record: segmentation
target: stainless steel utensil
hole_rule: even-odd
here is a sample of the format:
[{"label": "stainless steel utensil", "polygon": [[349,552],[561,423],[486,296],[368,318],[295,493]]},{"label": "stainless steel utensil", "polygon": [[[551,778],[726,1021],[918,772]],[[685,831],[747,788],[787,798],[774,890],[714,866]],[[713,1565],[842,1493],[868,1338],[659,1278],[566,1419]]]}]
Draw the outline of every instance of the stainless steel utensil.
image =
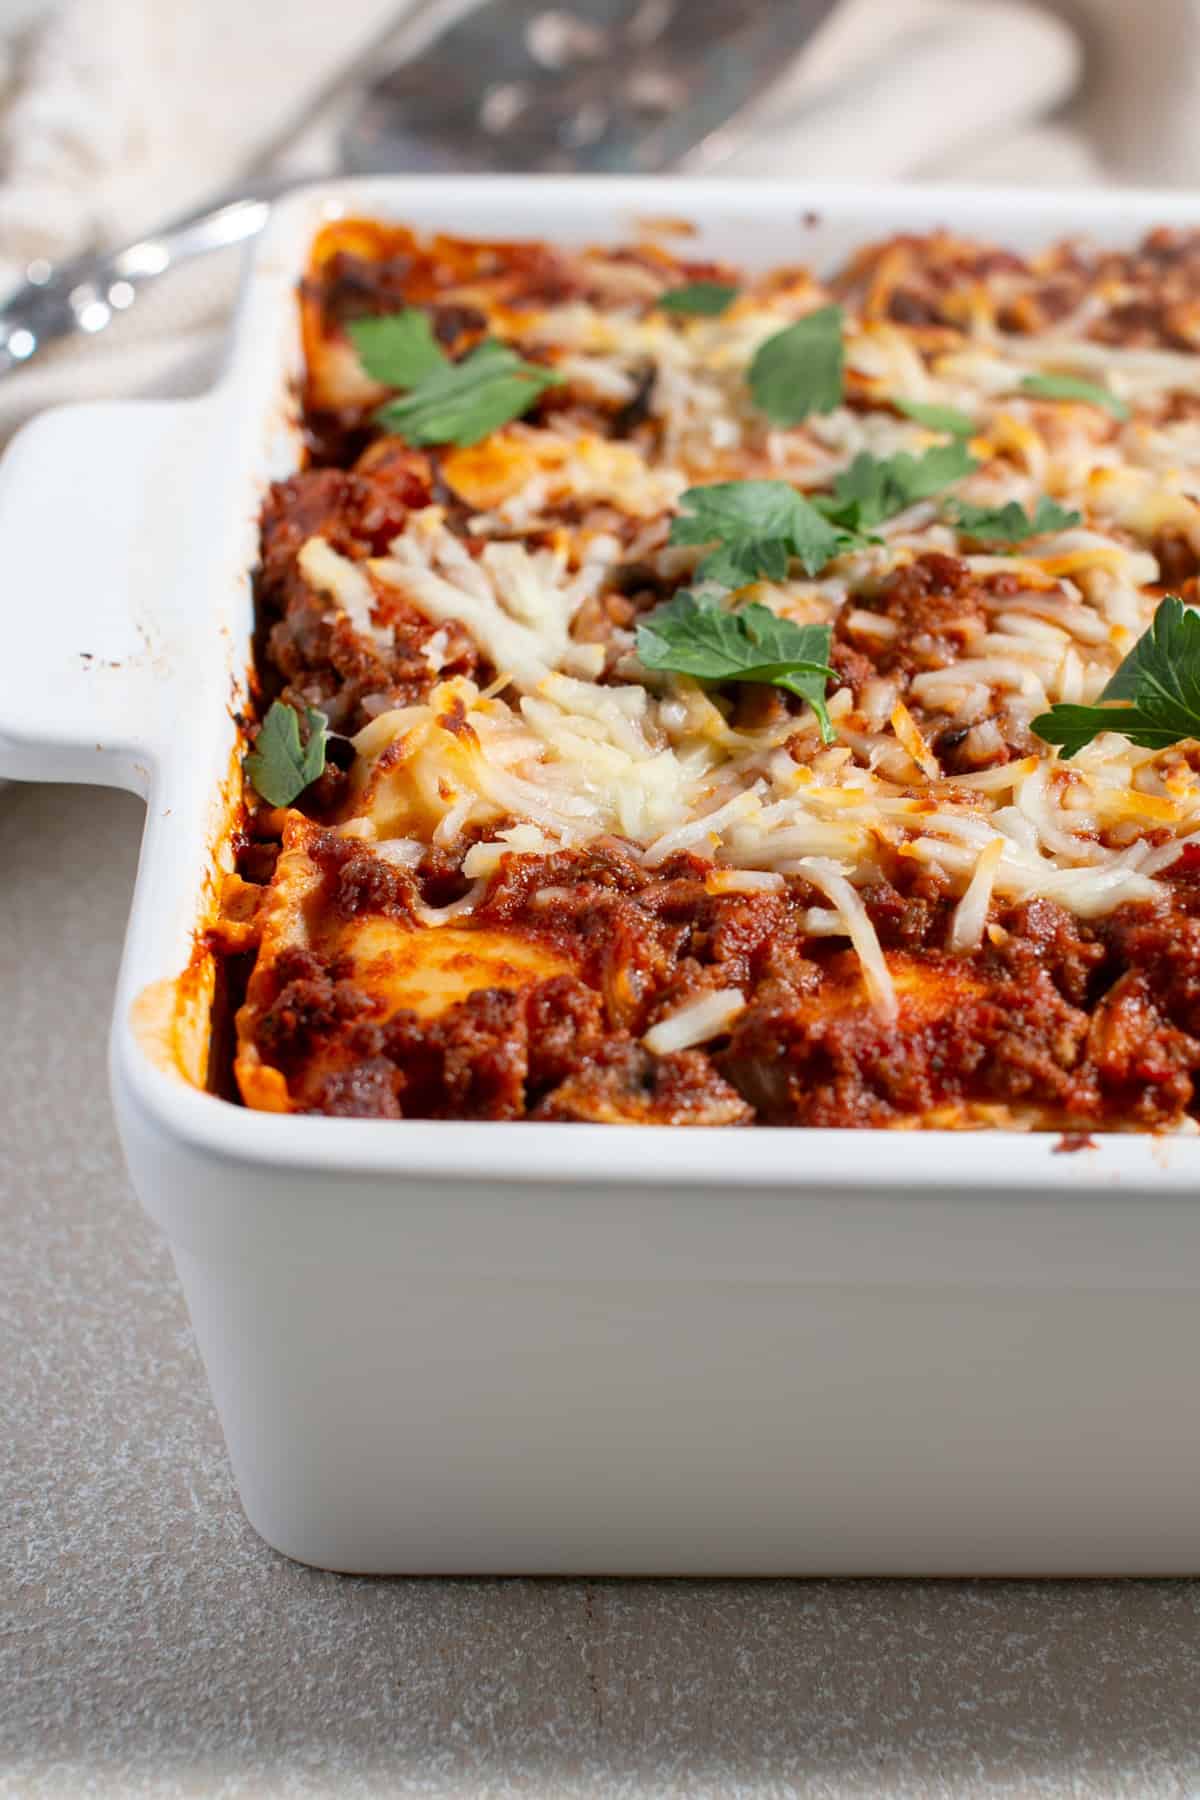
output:
[{"label": "stainless steel utensil", "polygon": [[[78,332],[97,334],[134,305],[145,287],[181,263],[246,240],[262,229],[273,198],[315,174],[431,171],[652,172],[694,161],[710,167],[737,145],[741,117],[784,72],[836,4],[836,0],[573,0],[569,6],[547,6],[540,0],[488,0],[429,38],[433,0],[424,0],[336,74],[257,158],[238,186],[115,252],[82,255],[62,264],[37,261],[0,311],[0,373],[26,363],[48,344]],[[336,103],[343,109],[334,168],[279,174],[279,158],[301,131]]]},{"label": "stainless steel utensil", "polygon": [[510,0],[480,7],[444,33],[431,53],[396,67],[374,84],[346,134],[345,149],[357,169],[384,172],[447,169],[464,172],[491,168],[539,172],[659,172],[697,154],[707,161],[717,152],[715,133],[729,131],[744,109],[775,83],[832,8],[833,0],[607,0],[573,0],[569,9],[549,9],[542,0]]}]

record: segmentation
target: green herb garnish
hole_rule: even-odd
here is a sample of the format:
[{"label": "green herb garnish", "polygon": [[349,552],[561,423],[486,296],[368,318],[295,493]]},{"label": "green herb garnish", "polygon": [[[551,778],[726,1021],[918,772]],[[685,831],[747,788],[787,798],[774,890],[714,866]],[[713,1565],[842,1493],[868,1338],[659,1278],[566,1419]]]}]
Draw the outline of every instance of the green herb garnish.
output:
[{"label": "green herb garnish", "polygon": [[703,317],[714,317],[722,315],[737,297],[738,291],[736,286],[713,281],[698,281],[665,291],[655,303],[659,309],[683,315]]},{"label": "green herb garnish", "polygon": [[411,389],[432,374],[446,367],[449,361],[434,336],[428,314],[418,308],[411,308],[385,317],[359,319],[349,323],[346,328],[364,369],[371,379],[397,389]]},{"label": "green herb garnish", "polygon": [[698,565],[697,578],[736,588],[758,578],[785,580],[790,558],[798,559],[809,576],[817,574],[834,556],[870,541],[871,530],[885,519],[924,498],[931,497],[978,466],[960,442],[936,446],[918,458],[903,453],[883,462],[863,452],[836,481],[833,493],[806,497],[786,482],[766,480],[720,483],[689,489],[680,497],[681,514],[672,522],[671,543],[718,546]]},{"label": "green herb garnish", "polygon": [[305,707],[307,738],[302,744],[299,718],[295,708],[277,699],[271,706],[259,730],[252,749],[243,760],[244,772],[260,796],[272,806],[286,806],[323,773],[325,765],[327,722],[323,713],[313,708]]},{"label": "green herb garnish", "polygon": [[1200,737],[1200,614],[1184,605],[1176,595],[1162,598],[1148,630],[1138,640],[1104,688],[1097,705],[1058,704],[1032,720],[1032,729],[1046,742],[1059,746],[1064,759],[1068,759],[1101,733],[1111,731],[1125,735],[1135,746],[1159,750],[1188,738]]},{"label": "green herb garnish", "polygon": [[766,340],[757,351],[750,366],[749,383],[754,402],[775,426],[792,426],[814,413],[829,413],[841,403],[844,380],[844,356],[842,336],[842,310],[831,304],[810,313]]},{"label": "green herb garnish", "polygon": [[367,374],[380,382],[409,391],[378,409],[375,421],[401,434],[413,445],[446,444],[469,447],[528,410],[548,387],[560,384],[563,377],[550,368],[525,362],[510,346],[489,338],[478,344],[459,361],[451,361],[435,342],[426,314],[415,308],[382,318],[354,322],[347,328]]},{"label": "green herb garnish", "polygon": [[951,522],[965,535],[974,539],[1015,544],[1030,538],[1066,529],[1079,524],[1082,516],[1078,511],[1065,509],[1045,496],[1040,496],[1031,517],[1015,500],[1000,507],[989,508],[958,501],[951,502],[946,511]]},{"label": "green herb garnish", "polygon": [[961,441],[935,446],[918,458],[904,452],[882,461],[863,451],[836,480],[832,495],[815,497],[813,505],[846,531],[862,536],[870,532],[875,526],[921,500],[930,498],[979,466]]},{"label": "green herb garnish", "polygon": [[556,371],[526,363],[509,347],[494,340],[485,340],[459,362],[449,364],[424,379],[407,394],[382,406],[375,416],[378,422],[399,433],[414,445],[447,444],[465,447],[478,443],[505,424],[525,413],[548,387],[560,384],[562,378]]},{"label": "green herb garnish", "polygon": [[1040,398],[1081,401],[1104,408],[1120,421],[1130,418],[1130,409],[1124,400],[1107,387],[1081,378],[1065,374],[1036,374],[1024,378],[1021,383],[1021,390]]},{"label": "green herb garnish", "polygon": [[969,415],[955,408],[894,397],[891,402],[896,411],[931,430],[945,433],[957,437],[969,437],[975,434],[977,427]]},{"label": "green herb garnish", "polygon": [[700,545],[714,543],[718,546],[697,568],[697,578],[736,588],[760,577],[778,581],[786,579],[790,557],[798,558],[808,575],[813,575],[851,542],[846,534],[787,482],[773,479],[712,484],[688,489],[680,499],[681,512],[672,523],[670,540],[673,544]]},{"label": "green herb garnish", "polygon": [[825,704],[826,683],[837,675],[828,665],[831,631],[828,625],[799,625],[779,617],[765,606],[753,602],[731,612],[716,599],[684,589],[648,617],[637,629],[637,654],[645,669],[685,674],[705,683],[740,681],[771,684],[797,695],[814,708],[823,742],[832,742],[834,735]]}]

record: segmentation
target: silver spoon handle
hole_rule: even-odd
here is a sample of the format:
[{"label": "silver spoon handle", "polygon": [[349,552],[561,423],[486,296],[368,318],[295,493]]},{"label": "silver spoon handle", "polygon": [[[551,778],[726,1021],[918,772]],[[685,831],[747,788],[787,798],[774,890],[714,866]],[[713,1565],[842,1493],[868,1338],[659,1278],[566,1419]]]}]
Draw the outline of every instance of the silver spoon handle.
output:
[{"label": "silver spoon handle", "polygon": [[254,237],[264,226],[273,199],[297,181],[264,181],[234,197],[216,196],[212,202],[113,252],[82,255],[58,264],[35,262],[26,269],[27,280],[10,295],[0,311],[0,374],[23,364],[49,344],[78,332],[96,335],[135,304],[143,288],[179,264]]}]

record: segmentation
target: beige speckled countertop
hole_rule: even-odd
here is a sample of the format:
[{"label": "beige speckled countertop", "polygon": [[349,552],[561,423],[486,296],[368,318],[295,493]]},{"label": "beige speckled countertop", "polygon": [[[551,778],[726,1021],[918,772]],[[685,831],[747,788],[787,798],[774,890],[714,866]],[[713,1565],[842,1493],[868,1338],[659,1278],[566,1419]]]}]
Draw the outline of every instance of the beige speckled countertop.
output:
[{"label": "beige speckled countertop", "polygon": [[1050,1795],[1155,1797],[1200,1795],[1200,1586],[1191,1584],[389,1581],[330,1577],[288,1563],[265,1548],[242,1519],[167,1254],[129,1194],[110,1125],[103,1064],[107,1013],[137,850],[141,808],[128,796],[0,786],[0,1012],[5,1028],[0,1114],[3,1541],[0,1575],[0,1793],[6,1796],[359,1796],[363,1795],[830,1796]]}]

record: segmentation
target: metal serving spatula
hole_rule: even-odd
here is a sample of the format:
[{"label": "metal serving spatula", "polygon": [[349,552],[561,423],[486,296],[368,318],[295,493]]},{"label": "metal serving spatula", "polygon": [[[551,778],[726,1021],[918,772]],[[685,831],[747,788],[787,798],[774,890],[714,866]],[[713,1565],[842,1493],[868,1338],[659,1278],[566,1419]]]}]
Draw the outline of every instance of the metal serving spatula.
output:
[{"label": "metal serving spatula", "polygon": [[[744,115],[785,74],[837,0],[573,0],[559,7],[528,0],[488,0],[439,31],[406,60],[398,62],[433,9],[427,0],[355,57],[255,160],[235,188],[212,197],[207,204],[116,251],[30,265],[25,282],[0,310],[0,372],[25,364],[47,344],[80,331],[95,335],[134,305],[142,289],[178,264],[248,239],[263,228],[273,199],[315,175],[477,171],[649,173],[686,164],[712,165],[736,148],[744,135]],[[280,175],[281,155],[318,115],[336,107],[341,118],[334,167]]]},{"label": "metal serving spatula", "polygon": [[509,0],[481,6],[445,32],[428,54],[401,65],[375,82],[346,130],[343,149],[355,168],[374,171],[507,169],[546,172],[653,172],[675,166],[686,158],[720,155],[716,134],[735,130],[739,116],[778,79],[832,8],[833,0],[607,0],[574,0],[570,6],[548,7],[539,0]]}]

